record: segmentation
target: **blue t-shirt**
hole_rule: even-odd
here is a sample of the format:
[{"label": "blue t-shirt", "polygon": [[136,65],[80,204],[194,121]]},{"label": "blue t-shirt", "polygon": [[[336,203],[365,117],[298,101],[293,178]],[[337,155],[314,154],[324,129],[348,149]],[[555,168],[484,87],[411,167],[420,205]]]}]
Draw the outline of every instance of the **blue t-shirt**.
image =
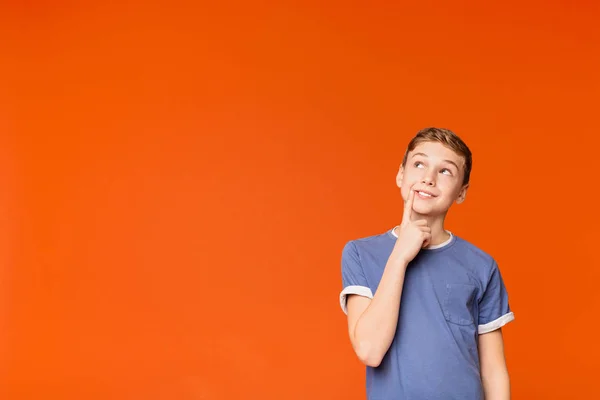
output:
[{"label": "blue t-shirt", "polygon": [[[491,256],[452,233],[446,242],[432,248],[422,249],[407,267],[400,306],[398,323],[394,339],[381,364],[377,368],[367,367],[366,388],[368,400],[484,400],[481,380],[477,341],[478,335],[498,329],[514,319],[508,301],[508,295],[496,262]],[[340,295],[341,307],[346,314],[346,295],[353,294],[373,298],[397,238],[391,228],[386,233],[350,241],[345,245],[342,255],[342,273],[343,289]]]}]

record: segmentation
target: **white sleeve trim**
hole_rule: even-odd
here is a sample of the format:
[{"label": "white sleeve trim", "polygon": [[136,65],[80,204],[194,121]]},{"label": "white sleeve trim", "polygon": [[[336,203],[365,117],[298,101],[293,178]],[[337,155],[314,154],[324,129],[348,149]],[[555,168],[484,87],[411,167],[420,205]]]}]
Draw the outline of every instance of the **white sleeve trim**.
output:
[{"label": "white sleeve trim", "polygon": [[510,312],[497,319],[488,323],[478,326],[478,334],[482,334],[490,332],[498,329],[515,319],[513,312]]},{"label": "white sleeve trim", "polygon": [[346,299],[348,294],[354,294],[366,297],[371,299],[374,297],[370,288],[363,286],[354,285],[345,287],[340,294],[340,304],[342,309],[345,314],[347,314],[347,308]]}]

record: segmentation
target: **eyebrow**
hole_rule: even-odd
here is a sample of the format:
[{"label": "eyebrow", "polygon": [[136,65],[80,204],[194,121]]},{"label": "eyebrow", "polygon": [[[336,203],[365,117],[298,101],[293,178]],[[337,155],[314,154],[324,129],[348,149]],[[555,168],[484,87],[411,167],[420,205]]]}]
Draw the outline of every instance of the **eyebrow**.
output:
[{"label": "eyebrow", "polygon": [[[455,166],[457,170],[461,171],[460,170],[459,166],[454,162],[446,159],[447,160],[443,160],[443,161],[451,164]],[[413,158],[418,155],[421,156],[423,156],[427,158],[428,156],[427,154],[420,152],[413,154],[411,158]]]}]

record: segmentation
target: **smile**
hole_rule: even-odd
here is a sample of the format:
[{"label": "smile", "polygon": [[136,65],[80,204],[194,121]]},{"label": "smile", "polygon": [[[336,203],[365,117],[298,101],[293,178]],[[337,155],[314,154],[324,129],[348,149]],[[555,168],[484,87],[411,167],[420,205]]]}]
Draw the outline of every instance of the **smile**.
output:
[{"label": "smile", "polygon": [[418,193],[419,197],[426,198],[433,198],[434,196],[428,193],[423,192],[421,191],[417,191],[417,195]]}]

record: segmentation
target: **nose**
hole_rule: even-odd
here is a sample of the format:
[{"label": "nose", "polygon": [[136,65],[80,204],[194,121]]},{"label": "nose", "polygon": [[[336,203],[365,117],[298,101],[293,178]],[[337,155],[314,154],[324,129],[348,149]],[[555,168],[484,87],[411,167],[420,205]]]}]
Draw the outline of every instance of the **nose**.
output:
[{"label": "nose", "polygon": [[424,175],[426,176],[423,176],[422,182],[424,185],[431,186],[435,186],[435,182],[433,178],[428,174]]}]

